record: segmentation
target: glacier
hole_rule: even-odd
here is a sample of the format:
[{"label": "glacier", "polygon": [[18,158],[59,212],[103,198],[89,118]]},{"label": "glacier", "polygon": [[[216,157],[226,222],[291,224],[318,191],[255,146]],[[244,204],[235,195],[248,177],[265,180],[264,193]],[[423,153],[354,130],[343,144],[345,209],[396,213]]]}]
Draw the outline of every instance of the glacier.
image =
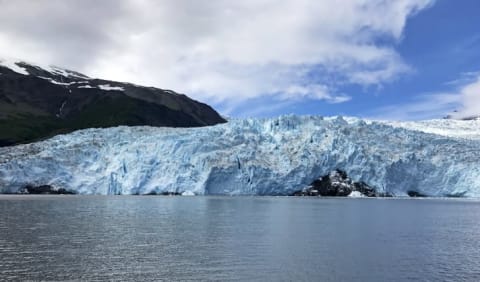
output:
[{"label": "glacier", "polygon": [[356,118],[309,116],[283,116],[275,118],[231,120],[227,123],[209,127],[189,128],[125,127],[81,130],[36,143],[0,148],[0,193],[16,193],[27,185],[49,185],[83,194],[142,194],[172,192],[187,195],[288,195],[309,185],[312,181],[337,169],[345,171],[352,180],[365,182],[379,192],[384,192],[399,196],[406,196],[408,191],[415,191],[430,196],[449,196],[480,197],[480,121],[435,120],[416,122],[393,122],[364,120]]}]

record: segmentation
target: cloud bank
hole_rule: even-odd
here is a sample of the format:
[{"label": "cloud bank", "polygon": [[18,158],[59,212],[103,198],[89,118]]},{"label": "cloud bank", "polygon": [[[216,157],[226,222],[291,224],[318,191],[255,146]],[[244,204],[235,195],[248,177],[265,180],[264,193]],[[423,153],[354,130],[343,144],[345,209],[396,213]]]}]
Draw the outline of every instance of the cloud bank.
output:
[{"label": "cloud bank", "polygon": [[460,88],[458,92],[449,96],[457,98],[460,105],[455,112],[451,113],[452,118],[468,118],[480,116],[480,74],[476,74],[473,78],[471,83],[469,83]]},{"label": "cloud bank", "polygon": [[106,0],[102,1],[86,0],[0,0],[0,55],[68,67],[93,76],[172,89],[210,103],[226,105],[223,110],[227,113],[240,103],[263,96],[270,96],[281,101],[304,99],[324,100],[329,103],[342,103],[352,98],[339,90],[344,85],[353,84],[365,86],[387,83],[410,69],[395,50],[395,44],[400,41],[407,19],[432,4],[434,0],[344,0],[334,1],[302,0],[245,0],[241,1],[219,0],[202,1],[190,0]]},{"label": "cloud bank", "polygon": [[450,118],[457,119],[462,119],[476,117],[480,116],[480,72],[478,73],[466,73],[458,80],[447,83],[455,87],[451,91],[439,93],[433,93],[417,96],[415,100],[409,103],[395,105],[384,107],[376,111],[370,118],[374,119],[399,120],[420,120],[441,118],[447,116],[447,112]]}]

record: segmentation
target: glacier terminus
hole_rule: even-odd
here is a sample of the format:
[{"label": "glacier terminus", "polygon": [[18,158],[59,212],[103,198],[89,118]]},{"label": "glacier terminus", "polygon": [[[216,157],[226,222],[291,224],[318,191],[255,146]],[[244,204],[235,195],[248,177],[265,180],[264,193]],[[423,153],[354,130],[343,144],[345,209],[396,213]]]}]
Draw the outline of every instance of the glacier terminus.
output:
[{"label": "glacier terminus", "polygon": [[101,129],[86,129],[34,143],[0,148],[0,193],[18,193],[28,185],[45,185],[81,194],[147,194],[167,192],[188,195],[289,195],[307,186],[315,180],[336,170],[344,170],[353,181],[363,181],[378,192],[405,197],[409,191],[435,197],[480,197],[480,120],[436,120],[413,122],[397,122],[375,121],[344,117],[298,116],[291,115],[265,119],[233,119],[224,124],[198,128],[169,128],[144,126],[130,127],[124,126]]}]

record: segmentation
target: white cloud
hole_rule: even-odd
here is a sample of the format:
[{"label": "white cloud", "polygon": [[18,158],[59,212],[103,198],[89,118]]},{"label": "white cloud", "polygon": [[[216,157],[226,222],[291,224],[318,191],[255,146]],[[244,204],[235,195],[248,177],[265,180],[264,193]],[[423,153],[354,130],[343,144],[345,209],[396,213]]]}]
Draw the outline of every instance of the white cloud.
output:
[{"label": "white cloud", "polygon": [[460,98],[458,95],[446,94],[430,94],[430,95],[417,96],[413,102],[388,106],[382,107],[374,111],[373,114],[366,116],[371,119],[388,120],[418,120],[435,119],[444,117],[459,105]]},{"label": "white cloud", "polygon": [[279,98],[283,100],[296,100],[311,99],[324,100],[332,104],[345,102],[351,100],[351,97],[347,95],[343,95],[339,94],[334,96],[331,94],[332,92],[326,85],[314,84],[310,84],[305,86],[293,85],[282,90],[281,94],[279,94]]},{"label": "white cloud", "polygon": [[480,73],[467,73],[462,78],[451,83],[447,83],[447,85],[455,84],[457,87],[452,91],[441,93],[436,93],[417,96],[413,102],[389,106],[378,109],[370,118],[376,119],[397,120],[417,120],[439,118],[449,115],[453,118],[460,119],[476,116],[480,116]]},{"label": "white cloud", "polygon": [[451,113],[452,117],[457,118],[466,118],[474,116],[480,116],[480,74],[477,75],[472,82],[462,87],[459,92],[454,97],[459,97],[459,101],[461,105],[455,112]]},{"label": "white cloud", "polygon": [[[301,0],[244,0],[240,1],[218,0],[203,1],[189,0],[154,1],[150,0],[97,1],[64,0],[12,1],[0,0],[0,49],[5,55],[70,67],[94,76],[173,89],[211,103],[226,103],[233,105],[264,95],[272,95],[281,100],[303,98],[325,100],[331,103],[347,102],[349,97],[336,91],[336,85],[343,84],[377,85],[387,82],[410,69],[394,49],[395,42],[400,41],[408,17],[432,4],[434,0],[341,0],[337,1]],[[375,44],[380,37],[383,42],[391,43]],[[311,72],[318,72],[313,81]]]}]

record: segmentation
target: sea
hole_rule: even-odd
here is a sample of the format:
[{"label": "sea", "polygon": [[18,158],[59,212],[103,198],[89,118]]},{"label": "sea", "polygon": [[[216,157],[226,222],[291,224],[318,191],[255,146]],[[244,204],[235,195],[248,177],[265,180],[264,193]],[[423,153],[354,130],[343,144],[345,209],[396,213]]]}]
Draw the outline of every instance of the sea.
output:
[{"label": "sea", "polygon": [[294,197],[124,196],[1,195],[0,200],[0,281],[275,281],[480,281],[480,201],[467,199],[369,199]]}]

